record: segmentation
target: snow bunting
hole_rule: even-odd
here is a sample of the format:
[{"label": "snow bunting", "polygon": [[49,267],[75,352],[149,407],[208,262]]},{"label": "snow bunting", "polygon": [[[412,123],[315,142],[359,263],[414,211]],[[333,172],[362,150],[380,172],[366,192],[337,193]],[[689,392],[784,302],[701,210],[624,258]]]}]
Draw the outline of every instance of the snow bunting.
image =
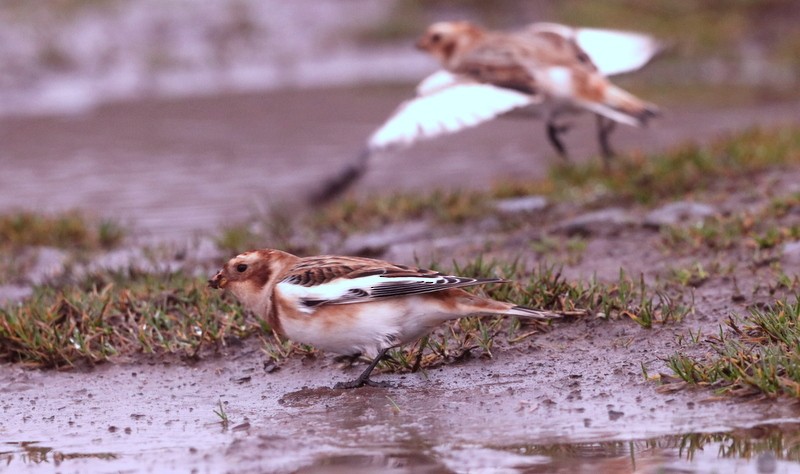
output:
[{"label": "snow bunting", "polygon": [[648,35],[624,31],[589,28],[576,28],[553,23],[534,23],[519,31],[508,33],[486,31],[468,22],[445,22],[433,24],[417,43],[417,47],[433,55],[445,69],[428,76],[417,86],[416,97],[405,102],[369,137],[366,147],[357,160],[328,182],[312,200],[318,204],[333,198],[345,190],[365,172],[370,156],[377,152],[399,146],[408,146],[420,140],[458,132],[514,111],[546,119],[548,139],[562,157],[568,156],[560,136],[570,127],[558,121],[562,115],[588,110],[597,114],[599,142],[606,166],[613,153],[607,138],[617,122],[642,127],[649,118],[657,113],[656,107],[640,100],[610,83],[605,77],[639,70],[664,48],[660,43]]},{"label": "snow bunting", "polygon": [[527,308],[476,296],[461,289],[468,286],[506,282],[497,278],[475,278],[446,275],[438,272],[366,258],[334,256],[299,257],[279,250],[263,249],[243,253],[231,259],[208,283],[213,288],[229,290],[246,308],[267,321],[274,330],[294,341],[309,344],[320,349],[351,357],[366,355],[374,358],[366,369],[355,381],[337,384],[335,388],[352,388],[367,385],[379,385],[369,378],[371,372],[389,349],[418,339],[445,321],[471,315],[492,314],[544,319],[555,318],[556,314]]}]

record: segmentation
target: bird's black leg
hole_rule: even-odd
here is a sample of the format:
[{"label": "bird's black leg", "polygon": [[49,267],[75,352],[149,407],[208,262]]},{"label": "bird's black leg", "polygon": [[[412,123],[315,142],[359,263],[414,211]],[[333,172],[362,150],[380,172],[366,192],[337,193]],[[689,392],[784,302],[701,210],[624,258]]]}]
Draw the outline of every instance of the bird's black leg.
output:
[{"label": "bird's black leg", "polygon": [[610,161],[615,155],[615,153],[611,147],[609,141],[609,136],[616,126],[616,122],[600,115],[597,115],[598,138],[601,150],[604,166],[606,170],[610,170]]},{"label": "bird's black leg", "polygon": [[563,124],[560,125],[555,122],[555,117],[550,117],[547,122],[547,135],[550,142],[562,159],[569,162],[569,158],[563,143],[560,138],[560,135],[571,129],[569,125]]},{"label": "bird's black leg", "polygon": [[371,372],[384,357],[389,349],[388,347],[381,350],[381,351],[358,378],[349,382],[340,382],[334,385],[334,389],[344,389],[357,388],[366,385],[376,387],[386,387],[390,385],[385,382],[374,382],[369,377]]},{"label": "bird's black leg", "polygon": [[412,366],[411,372],[416,373],[420,368],[425,347],[428,343],[429,337],[427,334],[421,341],[419,347],[415,360],[414,364]]}]

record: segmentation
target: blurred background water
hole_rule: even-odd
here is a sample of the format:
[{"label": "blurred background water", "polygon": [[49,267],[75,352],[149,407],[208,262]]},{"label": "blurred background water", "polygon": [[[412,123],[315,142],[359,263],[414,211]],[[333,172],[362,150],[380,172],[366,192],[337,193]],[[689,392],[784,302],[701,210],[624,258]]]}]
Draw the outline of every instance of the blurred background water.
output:
[{"label": "blurred background water", "polygon": [[666,58],[654,65],[648,83],[682,85],[697,83],[758,87],[786,91],[798,87],[800,47],[800,3],[788,0],[691,0],[682,2],[631,0],[615,0],[607,2],[537,0],[533,1],[415,0],[291,0],[212,0],[201,2],[189,0],[53,0],[49,1],[3,0],[0,4],[0,113],[76,112],[109,101],[276,89],[385,82],[413,82],[433,68],[432,60],[412,49],[411,41],[432,20],[467,18],[495,28],[518,27],[532,21],[558,21],[570,24],[640,30],[656,35],[671,46]]},{"label": "blurred background water", "polygon": [[[122,222],[144,232],[163,236],[182,236],[241,219],[281,203],[302,201],[312,189],[355,157],[366,138],[401,101],[413,95],[413,84],[437,68],[435,61],[413,48],[413,40],[434,20],[470,19],[491,28],[515,28],[536,21],[637,30],[656,35],[669,48],[643,71],[614,81],[662,107],[666,114],[645,131],[621,126],[612,139],[622,152],[662,150],[682,141],[704,139],[727,130],[796,119],[800,62],[800,2],[789,0],[627,0],[595,1],[361,0],[54,0],[46,1],[0,0],[0,212],[19,209],[54,211],[77,208]],[[360,189],[378,191],[449,186],[485,187],[494,179],[542,176],[556,159],[547,143],[540,123],[506,120],[386,156],[367,176]],[[577,159],[592,159],[597,153],[591,120],[569,134],[567,146]],[[418,172],[434,160],[437,173]]]}]

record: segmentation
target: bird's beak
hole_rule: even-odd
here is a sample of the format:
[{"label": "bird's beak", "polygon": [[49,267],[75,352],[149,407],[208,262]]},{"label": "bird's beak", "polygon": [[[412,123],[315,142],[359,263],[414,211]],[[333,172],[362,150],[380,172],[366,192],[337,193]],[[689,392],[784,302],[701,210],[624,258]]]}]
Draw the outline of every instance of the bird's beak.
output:
[{"label": "bird's beak", "polygon": [[415,44],[416,49],[425,51],[426,49],[427,51],[427,44],[426,37],[424,36],[418,39]]},{"label": "bird's beak", "polygon": [[227,278],[222,275],[222,270],[212,277],[208,282],[210,288],[217,289],[223,289],[228,282]]}]

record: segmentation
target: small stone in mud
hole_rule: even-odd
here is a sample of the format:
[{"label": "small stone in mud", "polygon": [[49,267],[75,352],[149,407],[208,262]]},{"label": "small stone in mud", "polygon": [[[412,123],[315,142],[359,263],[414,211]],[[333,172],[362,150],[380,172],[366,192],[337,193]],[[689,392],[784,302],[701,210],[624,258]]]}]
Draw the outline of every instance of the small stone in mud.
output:
[{"label": "small stone in mud", "polygon": [[119,429],[115,426],[112,425],[108,427],[108,431],[112,433],[116,432]]},{"label": "small stone in mud", "polygon": [[249,422],[244,422],[238,425],[237,425],[232,428],[232,431],[236,432],[241,431],[245,431],[249,430],[251,426]]},{"label": "small stone in mud", "polygon": [[704,219],[712,216],[717,213],[716,209],[710,205],[685,201],[680,201],[667,204],[648,213],[644,219],[644,226],[657,229],[663,226],[682,224],[695,224],[702,223]]},{"label": "small stone in mud", "polygon": [[545,209],[548,205],[548,200],[542,196],[523,196],[525,197],[512,198],[499,200],[494,203],[495,207],[498,211],[511,214],[514,213],[528,213],[539,212]]},{"label": "small stone in mud", "polygon": [[275,361],[270,360],[264,362],[263,367],[264,372],[268,373],[272,373],[280,369],[280,368],[275,362]]},{"label": "small stone in mud", "polygon": [[614,235],[620,232],[623,228],[632,226],[637,223],[636,219],[626,210],[619,208],[609,208],[585,213],[568,220],[557,226],[556,231],[562,232],[568,235],[580,235],[584,236],[595,235]]},{"label": "small stone in mud", "polygon": [[624,416],[624,412],[612,410],[608,411],[609,420],[611,421],[615,421],[620,418]]}]

